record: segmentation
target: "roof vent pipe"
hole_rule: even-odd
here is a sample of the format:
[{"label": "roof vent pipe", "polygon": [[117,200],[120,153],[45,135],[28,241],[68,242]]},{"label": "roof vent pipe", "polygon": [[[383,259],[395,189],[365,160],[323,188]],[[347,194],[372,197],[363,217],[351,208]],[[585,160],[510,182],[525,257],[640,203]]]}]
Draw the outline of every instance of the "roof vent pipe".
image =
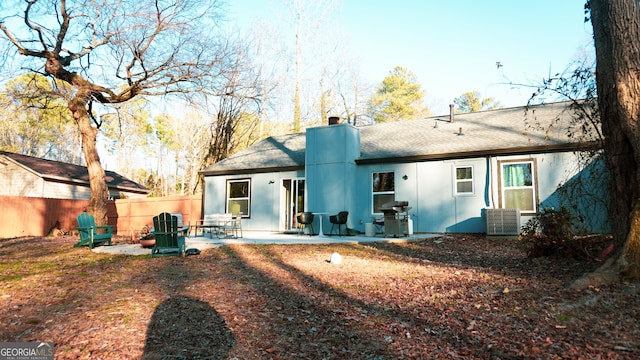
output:
[{"label": "roof vent pipe", "polygon": [[454,121],[454,104],[449,104],[450,112],[449,121],[452,122]]}]

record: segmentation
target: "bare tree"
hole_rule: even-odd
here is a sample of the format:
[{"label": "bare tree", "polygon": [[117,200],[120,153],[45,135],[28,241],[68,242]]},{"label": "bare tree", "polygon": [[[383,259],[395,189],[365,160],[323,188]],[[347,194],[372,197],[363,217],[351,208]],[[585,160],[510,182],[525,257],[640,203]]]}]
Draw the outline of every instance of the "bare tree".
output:
[{"label": "bare tree", "polygon": [[[307,57],[309,45],[313,43],[317,48],[317,34],[327,34],[321,27],[326,25],[330,14],[335,10],[336,5],[334,0],[286,0],[285,2],[290,12],[289,19],[291,19],[295,41],[295,49],[294,68],[295,76],[294,85],[295,87],[294,92],[293,131],[297,133],[301,131],[302,108],[301,101],[303,88],[302,83],[304,70],[309,64],[304,62]],[[324,96],[324,89],[320,89],[321,96]],[[322,59],[322,56],[315,59]],[[322,77],[322,73],[317,76]],[[318,81],[322,84],[322,79]]]},{"label": "bare tree", "polygon": [[179,159],[176,163],[176,181],[175,190],[182,195],[193,195],[198,187],[197,179],[197,172],[201,169],[203,160],[206,156],[210,134],[208,130],[207,118],[200,112],[192,111],[184,113],[180,118],[172,118],[170,125],[175,138],[174,156]]},{"label": "bare tree", "polygon": [[[255,128],[259,125],[259,121],[241,121],[251,116],[249,110],[254,99],[242,94],[244,87],[239,85],[243,80],[239,71],[234,78],[230,79],[228,86],[228,90],[224,95],[219,97],[216,119],[211,123],[211,135],[208,148],[208,152],[204,158],[203,166],[211,165],[231,155],[234,150],[238,150],[239,141],[254,132]],[[257,81],[257,77],[253,80]]]},{"label": "bare tree", "polygon": [[342,114],[347,122],[355,126],[373,123],[373,119],[368,116],[367,101],[373,94],[373,87],[363,81],[357,71],[357,66],[353,63],[347,63],[345,67],[345,73],[339,78],[336,86],[340,99],[339,101],[343,109]]},{"label": "bare tree", "polygon": [[[24,0],[4,1],[0,13],[0,33],[5,67],[14,66],[20,70],[45,74],[74,87],[76,92],[66,101],[81,134],[84,155],[90,178],[91,196],[88,211],[94,215],[98,224],[106,223],[106,201],[109,195],[104,172],[96,146],[96,137],[102,122],[93,113],[98,104],[114,104],[126,102],[139,96],[203,94],[217,96],[222,85],[227,85],[227,66],[236,54],[231,43],[216,30],[222,18],[220,1],[213,0],[207,1],[189,0]],[[16,53],[22,56],[19,63],[11,59]]]}]

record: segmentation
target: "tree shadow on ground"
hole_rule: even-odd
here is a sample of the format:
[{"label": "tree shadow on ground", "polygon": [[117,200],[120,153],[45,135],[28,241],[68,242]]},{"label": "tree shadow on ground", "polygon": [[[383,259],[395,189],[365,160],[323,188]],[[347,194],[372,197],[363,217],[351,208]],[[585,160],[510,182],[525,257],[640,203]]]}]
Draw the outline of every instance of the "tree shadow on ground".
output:
[{"label": "tree shadow on ground", "polygon": [[225,359],[235,344],[235,340],[224,320],[208,303],[185,296],[175,296],[164,301],[156,308],[149,324],[142,359],[164,359],[168,358],[187,359]]},{"label": "tree shadow on ground", "polygon": [[[234,262],[233,266],[239,269],[244,277],[236,276],[236,281],[246,281],[263,297],[265,306],[262,311],[271,315],[268,324],[271,329],[270,345],[276,350],[281,358],[295,358],[297,354],[305,354],[305,358],[341,358],[382,359],[397,356],[396,350],[390,343],[389,337],[385,338],[383,333],[389,333],[385,322],[396,323],[414,323],[413,318],[400,311],[395,311],[378,304],[369,304],[351,296],[283,261],[277,250],[271,247],[259,246],[240,247],[228,246],[222,249]],[[382,322],[378,329],[373,330],[367,325],[362,324],[353,314]],[[278,270],[267,270],[248,261],[246,256],[259,258],[260,265],[273,266]],[[294,283],[301,284],[303,288],[296,288],[280,281],[287,278]],[[330,266],[328,257],[325,262]],[[281,278],[273,274],[281,274]],[[299,323],[305,324],[300,328]]]}]

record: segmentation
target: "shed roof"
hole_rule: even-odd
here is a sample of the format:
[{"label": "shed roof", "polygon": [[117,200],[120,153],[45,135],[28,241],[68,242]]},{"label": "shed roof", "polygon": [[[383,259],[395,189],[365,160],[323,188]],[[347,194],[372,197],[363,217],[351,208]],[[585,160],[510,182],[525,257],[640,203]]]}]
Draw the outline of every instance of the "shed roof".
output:
[{"label": "shed roof", "polygon": [[[0,155],[29,171],[47,180],[74,183],[89,186],[89,177],[87,168],[83,166],[51,160],[44,159],[10,152],[0,151]],[[143,194],[147,194],[151,191],[143,186],[113,171],[105,171],[107,186],[124,191]]]},{"label": "shed roof", "polygon": [[[569,135],[572,114],[568,107],[570,102],[557,103],[510,108],[462,114],[455,114],[452,122],[449,115],[429,117],[424,119],[378,124],[360,127],[360,157],[355,161],[359,163],[403,162],[511,154],[559,151],[575,149],[580,141]],[[204,174],[219,174],[263,172],[304,167],[306,138],[304,133],[270,137],[228,158],[201,171]]]}]

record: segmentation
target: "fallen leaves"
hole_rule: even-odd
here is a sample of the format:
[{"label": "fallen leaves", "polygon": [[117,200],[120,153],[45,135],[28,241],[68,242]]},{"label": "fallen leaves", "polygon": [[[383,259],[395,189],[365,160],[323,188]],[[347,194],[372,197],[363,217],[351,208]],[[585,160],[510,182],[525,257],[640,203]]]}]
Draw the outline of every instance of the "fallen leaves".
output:
[{"label": "fallen leaves", "polygon": [[[0,307],[7,310],[0,314],[0,341],[55,341],[57,359],[95,358],[116,359],[143,358],[234,358],[313,359],[356,358],[360,359],[517,358],[588,358],[631,359],[640,356],[640,317],[637,310],[639,293],[634,284],[586,289],[582,291],[567,290],[567,284],[596,265],[572,260],[528,259],[513,241],[487,240],[481,237],[452,235],[418,242],[328,245],[231,246],[204,251],[198,256],[183,259],[113,256],[73,248],[74,238],[16,239],[0,240]],[[342,259],[340,266],[326,262],[335,251]]]}]

